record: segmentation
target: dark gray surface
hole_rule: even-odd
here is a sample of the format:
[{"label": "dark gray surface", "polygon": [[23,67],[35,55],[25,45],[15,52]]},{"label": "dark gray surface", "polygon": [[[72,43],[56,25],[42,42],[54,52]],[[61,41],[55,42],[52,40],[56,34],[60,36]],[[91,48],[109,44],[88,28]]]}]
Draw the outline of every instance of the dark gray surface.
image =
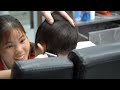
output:
[{"label": "dark gray surface", "polygon": [[[96,14],[96,17],[94,21],[84,22],[80,22],[76,24],[77,26],[81,37],[85,39],[82,39],[82,40],[86,39],[84,40],[89,40],[96,44],[97,45],[103,44],[107,44],[111,43],[120,42],[120,27],[119,29],[120,25],[120,11],[111,11],[111,15],[109,16],[102,15],[98,14]],[[79,38],[80,41],[81,38]]]},{"label": "dark gray surface", "polygon": [[102,22],[104,23],[100,23],[88,25],[78,26],[79,34],[80,32],[81,36],[85,37],[84,38],[89,40],[89,33],[92,32],[103,31],[107,29],[116,28],[120,26],[120,24],[111,22]]},{"label": "dark gray surface", "polygon": [[96,44],[96,45],[107,44],[111,43],[120,42],[120,27],[115,28],[109,29],[108,29],[100,31],[93,32],[89,32],[89,40]]}]

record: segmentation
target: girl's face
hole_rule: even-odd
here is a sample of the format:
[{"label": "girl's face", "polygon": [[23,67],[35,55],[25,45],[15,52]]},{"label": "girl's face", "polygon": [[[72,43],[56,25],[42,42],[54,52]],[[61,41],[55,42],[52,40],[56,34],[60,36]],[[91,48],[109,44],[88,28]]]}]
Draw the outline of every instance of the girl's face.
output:
[{"label": "girl's face", "polygon": [[5,43],[0,51],[0,56],[1,58],[9,69],[12,68],[14,62],[17,61],[23,60],[27,60],[29,55],[30,49],[30,44],[28,39],[25,34],[24,34],[19,30],[13,30],[12,35],[11,34],[9,40]]}]

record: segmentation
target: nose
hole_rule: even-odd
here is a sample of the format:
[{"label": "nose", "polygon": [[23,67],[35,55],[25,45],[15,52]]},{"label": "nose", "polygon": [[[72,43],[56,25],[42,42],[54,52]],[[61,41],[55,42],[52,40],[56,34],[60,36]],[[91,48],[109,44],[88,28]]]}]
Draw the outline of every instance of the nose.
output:
[{"label": "nose", "polygon": [[16,46],[16,47],[15,51],[16,55],[21,55],[19,54],[23,53],[23,47],[21,46]]}]

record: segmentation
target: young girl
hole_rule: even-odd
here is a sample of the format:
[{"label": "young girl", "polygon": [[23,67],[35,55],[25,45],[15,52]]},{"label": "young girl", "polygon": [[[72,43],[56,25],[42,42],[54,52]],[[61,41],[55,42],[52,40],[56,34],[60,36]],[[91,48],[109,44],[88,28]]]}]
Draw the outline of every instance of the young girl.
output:
[{"label": "young girl", "polygon": [[[34,58],[35,54],[34,53],[34,44],[30,43],[27,37],[24,29],[20,22],[15,18],[9,15],[3,15],[5,16],[0,16],[0,73],[0,77],[2,77],[4,71],[1,71],[2,70],[6,70],[11,69],[15,61],[26,60]],[[10,74],[10,71],[9,72]]]},{"label": "young girl", "polygon": [[14,62],[17,61],[21,60],[25,60],[30,59],[35,57],[30,56],[34,53],[33,47],[30,46],[32,46],[29,41],[26,35],[25,31],[23,27],[19,21],[13,17],[8,15],[4,15],[6,16],[0,16],[0,70],[7,69],[11,69]]}]

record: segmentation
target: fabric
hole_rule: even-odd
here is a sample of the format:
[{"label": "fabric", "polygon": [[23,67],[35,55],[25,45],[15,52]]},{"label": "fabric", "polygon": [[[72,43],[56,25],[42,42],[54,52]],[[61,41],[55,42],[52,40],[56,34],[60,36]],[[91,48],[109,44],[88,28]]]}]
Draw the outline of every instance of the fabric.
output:
[{"label": "fabric", "polygon": [[1,60],[0,61],[0,70],[4,70],[3,64]]}]

